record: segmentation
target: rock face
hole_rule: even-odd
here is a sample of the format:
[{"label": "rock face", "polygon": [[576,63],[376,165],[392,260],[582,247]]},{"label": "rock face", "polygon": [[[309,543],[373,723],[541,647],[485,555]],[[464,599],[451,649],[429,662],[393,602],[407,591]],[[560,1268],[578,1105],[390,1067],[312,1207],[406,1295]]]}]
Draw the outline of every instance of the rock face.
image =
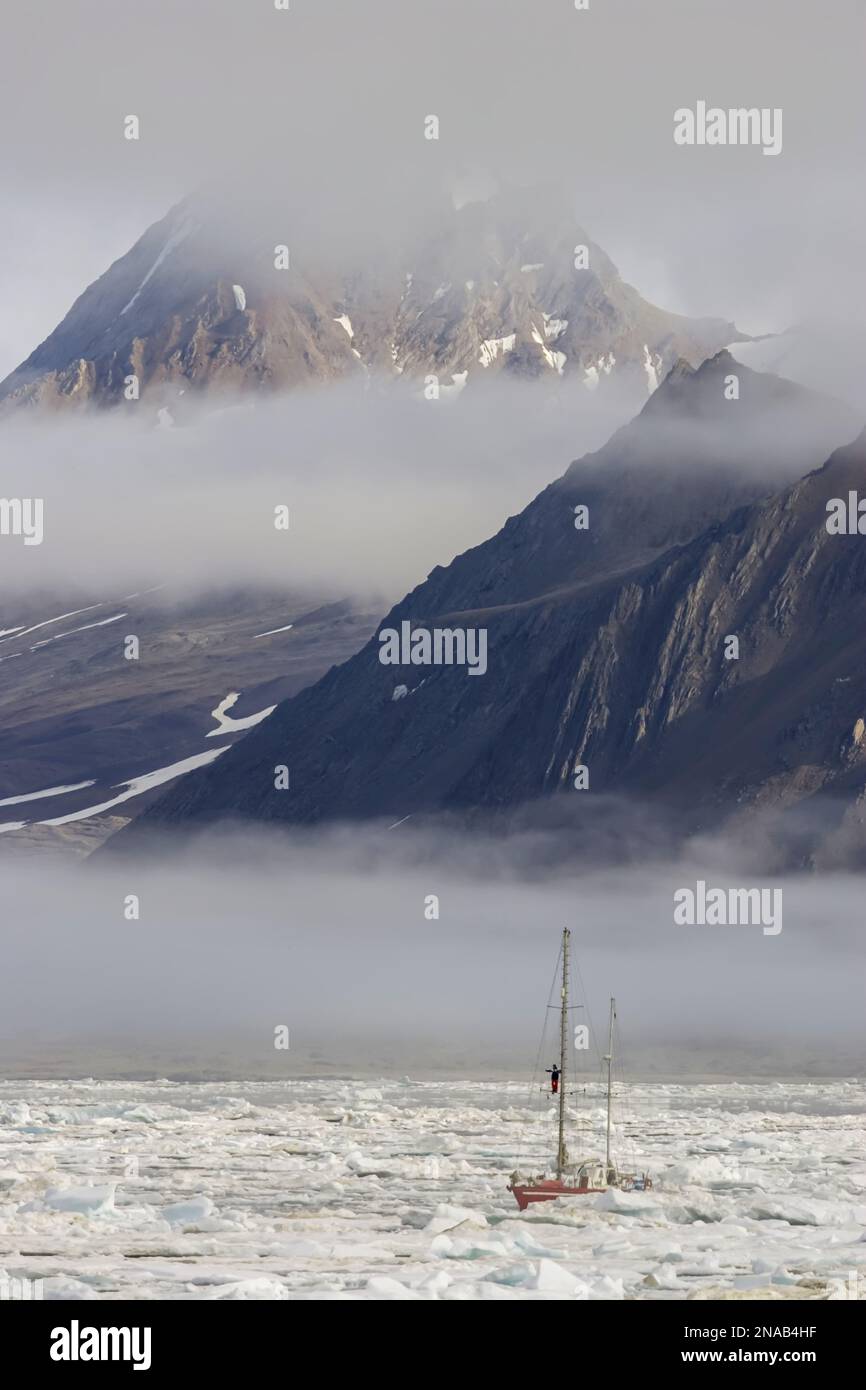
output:
[{"label": "rock face", "polygon": [[[379,627],[485,629],[488,669],[474,677],[461,665],[383,665],[378,635],[351,659],[278,708],[266,726],[253,730],[215,767],[183,780],[113,842],[120,849],[153,826],[199,825],[226,817],[301,823],[443,811],[496,811],[572,789],[577,766],[587,767],[591,791],[651,794],[701,815],[751,802],[786,806],[831,789],[855,796],[866,784],[866,746],[862,737],[866,664],[862,634],[866,592],[866,539],[827,534],[826,500],[866,486],[866,443],[862,436],[802,480],[801,474],[857,429],[843,407],[740,366],[740,400],[724,398],[733,360],[724,352],[695,371],[681,362],[637,418],[596,454],[576,463],[490,540],[438,569],[396,606]],[[274,791],[274,766],[291,767],[291,791]],[[588,529],[576,529],[577,508],[588,508]]]},{"label": "rock face", "polygon": [[594,392],[613,378],[630,382],[644,396],[680,356],[695,365],[728,343],[745,340],[731,323],[669,314],[643,300],[556,200],[540,195],[536,205],[508,195],[443,213],[440,223],[399,252],[366,259],[364,270],[334,263],[305,244],[299,253],[274,235],[286,220],[239,206],[228,212],[223,196],[205,193],[185,200],[145,232],[137,244],[81,295],[57,328],[0,386],[0,405],[123,405],[131,388],[163,407],[183,394],[223,389],[281,389],[367,372],[410,379],[419,386],[431,375],[446,394],[501,372],[558,381],[566,377]]}]

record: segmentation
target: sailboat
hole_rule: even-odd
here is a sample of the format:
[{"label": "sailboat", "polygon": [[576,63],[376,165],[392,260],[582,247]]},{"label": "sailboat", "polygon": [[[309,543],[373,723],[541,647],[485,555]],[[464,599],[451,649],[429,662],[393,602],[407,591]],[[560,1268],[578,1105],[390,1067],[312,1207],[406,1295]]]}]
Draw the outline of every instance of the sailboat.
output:
[{"label": "sailboat", "polygon": [[611,1188],[627,1191],[644,1191],[652,1188],[652,1178],[647,1174],[621,1172],[611,1157],[611,1111],[614,1022],[616,1018],[616,999],[610,999],[608,1050],[603,1059],[607,1067],[606,1147],[604,1162],[599,1158],[573,1160],[568,1153],[565,1134],[566,1122],[566,1082],[568,1070],[569,956],[571,932],[567,927],[563,932],[561,953],[562,965],[560,1021],[560,1057],[558,1083],[555,1078],[553,1084],[558,1100],[558,1139],[556,1157],[552,1173],[524,1176],[518,1170],[512,1173],[508,1188],[514,1195],[521,1211],[534,1203],[551,1200],[564,1196],[578,1196],[601,1192]]}]

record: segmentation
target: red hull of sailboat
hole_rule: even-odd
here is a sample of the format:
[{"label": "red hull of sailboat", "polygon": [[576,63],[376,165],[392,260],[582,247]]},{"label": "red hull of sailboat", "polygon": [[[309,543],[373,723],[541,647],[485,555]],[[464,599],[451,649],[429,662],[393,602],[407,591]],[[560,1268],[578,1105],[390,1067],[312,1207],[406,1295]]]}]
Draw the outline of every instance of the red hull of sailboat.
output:
[{"label": "red hull of sailboat", "polygon": [[525,1210],[530,1204],[554,1199],[561,1196],[580,1196],[603,1192],[606,1188],[585,1186],[571,1186],[555,1179],[551,1179],[532,1183],[511,1185],[510,1189],[513,1193],[520,1209]]}]

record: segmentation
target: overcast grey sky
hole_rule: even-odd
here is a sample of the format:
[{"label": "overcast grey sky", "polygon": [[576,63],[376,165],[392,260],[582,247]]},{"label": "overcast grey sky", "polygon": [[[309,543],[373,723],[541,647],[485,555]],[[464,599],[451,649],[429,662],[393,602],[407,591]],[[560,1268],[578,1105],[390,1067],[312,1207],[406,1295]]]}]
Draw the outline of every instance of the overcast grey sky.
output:
[{"label": "overcast grey sky", "polygon": [[[238,170],[269,187],[288,180],[304,189],[323,221],[359,237],[403,219],[425,191],[483,171],[519,184],[552,177],[564,182],[587,229],[646,296],[683,311],[736,317],[751,332],[783,325],[817,309],[842,318],[863,295],[864,7],[858,0],[640,0],[592,0],[589,12],[576,12],[572,0],[296,0],[282,13],[266,0],[155,0],[136,6],[112,0],[66,0],[26,6],[8,5],[4,20],[3,145],[0,161],[6,208],[0,231],[0,375],[12,368],[54,327],[74,298],[176,200],[207,177]],[[778,158],[764,157],[758,148],[681,148],[673,143],[673,111],[701,99],[723,106],[782,107],[784,143]],[[142,120],[141,142],[123,140],[122,119],[133,112]],[[432,113],[442,121],[439,143],[423,140],[423,118]]]}]

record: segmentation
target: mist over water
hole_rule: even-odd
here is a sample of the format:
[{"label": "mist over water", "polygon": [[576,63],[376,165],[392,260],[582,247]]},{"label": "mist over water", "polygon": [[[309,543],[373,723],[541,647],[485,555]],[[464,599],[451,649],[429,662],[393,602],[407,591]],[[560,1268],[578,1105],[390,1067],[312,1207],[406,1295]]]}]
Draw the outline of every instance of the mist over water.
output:
[{"label": "mist over water", "polygon": [[[0,981],[4,1074],[212,1075],[385,1074],[527,1074],[540,1044],[562,927],[570,926],[580,978],[578,1020],[602,1025],[610,993],[617,996],[626,1070],[636,1075],[847,1075],[862,1067],[862,943],[857,925],[862,875],[766,875],[722,837],[689,841],[679,850],[647,837],[630,862],[606,863],[589,833],[578,854],[562,829],[524,826],[503,836],[448,827],[392,828],[382,824],[289,834],[229,828],[200,838],[187,851],[165,860],[98,858],[76,868],[36,861],[5,862],[0,894],[7,964]],[[781,888],[784,911],[782,931],[770,937],[757,926],[676,926],[672,894],[701,878],[712,884]],[[274,1028],[290,1028],[290,1051],[274,1051]],[[124,916],[131,893],[138,897],[138,920]],[[602,1042],[594,1030],[589,1072]],[[429,917],[431,894],[438,898],[438,919]]]}]

